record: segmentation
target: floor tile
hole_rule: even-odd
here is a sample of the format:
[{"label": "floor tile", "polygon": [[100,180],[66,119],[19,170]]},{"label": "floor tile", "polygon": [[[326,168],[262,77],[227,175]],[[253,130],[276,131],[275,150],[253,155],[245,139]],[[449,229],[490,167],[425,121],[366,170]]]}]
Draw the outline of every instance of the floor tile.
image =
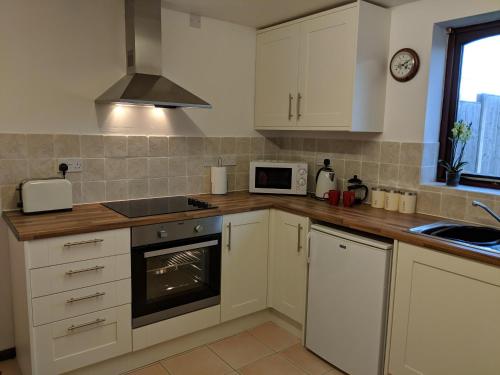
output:
[{"label": "floor tile", "polygon": [[271,349],[267,347],[247,332],[242,333],[211,344],[209,346],[213,351],[233,368],[237,369],[266,356],[273,353]]},{"label": "floor tile", "polygon": [[10,359],[12,360],[1,361],[0,364],[0,369],[1,375],[21,375],[21,372],[15,359]]},{"label": "floor tile", "polygon": [[320,375],[324,374],[333,369],[333,367],[323,360],[302,346],[301,344],[297,344],[281,352],[283,356],[295,365],[307,373],[311,375]]},{"label": "floor tile", "polygon": [[268,322],[249,330],[249,333],[267,346],[271,348],[276,351],[280,351],[296,344],[300,342],[299,338],[289,333],[289,332],[272,322]]},{"label": "floor tile", "polygon": [[325,374],[326,375],[348,375],[348,374],[341,371],[337,369],[332,369],[332,370]]},{"label": "floor tile", "polygon": [[239,373],[243,375],[306,375],[305,373],[296,367],[290,362],[284,358],[281,354],[276,354],[267,357],[250,364],[239,370]]},{"label": "floor tile", "polygon": [[166,368],[171,375],[221,375],[228,374],[235,371],[230,367],[207,347],[201,347],[185,353],[168,358],[162,361],[162,365]]},{"label": "floor tile", "polygon": [[152,365],[135,370],[126,374],[127,375],[168,375],[168,373],[162,365],[158,363]]}]

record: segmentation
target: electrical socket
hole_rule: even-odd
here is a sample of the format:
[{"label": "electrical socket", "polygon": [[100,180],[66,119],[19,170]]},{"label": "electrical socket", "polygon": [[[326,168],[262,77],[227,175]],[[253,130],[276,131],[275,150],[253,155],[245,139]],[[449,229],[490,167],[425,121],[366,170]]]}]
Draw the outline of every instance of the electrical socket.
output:
[{"label": "electrical socket", "polygon": [[66,172],[82,172],[83,168],[82,164],[82,160],[78,158],[75,158],[71,159],[59,159],[58,162],[57,167],[57,171],[59,171],[59,168],[58,170],[60,164],[64,163],[68,165],[68,171]]}]

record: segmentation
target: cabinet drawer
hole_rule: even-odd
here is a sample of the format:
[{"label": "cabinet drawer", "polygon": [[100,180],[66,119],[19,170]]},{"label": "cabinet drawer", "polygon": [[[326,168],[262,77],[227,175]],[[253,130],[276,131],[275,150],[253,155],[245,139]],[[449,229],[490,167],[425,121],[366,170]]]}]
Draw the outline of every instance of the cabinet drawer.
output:
[{"label": "cabinet drawer", "polygon": [[83,260],[103,257],[120,254],[125,254],[130,252],[130,229],[122,229],[75,235],[46,239],[30,241],[26,243],[29,256],[29,267],[32,268],[44,267]]},{"label": "cabinet drawer", "polygon": [[36,368],[38,374],[59,374],[95,363],[130,352],[132,347],[131,314],[131,304],[126,305],[37,327],[34,330],[35,349],[34,347]]},{"label": "cabinet drawer", "polygon": [[30,270],[32,298],[90,286],[118,280],[130,278],[131,271],[129,254],[120,255],[77,262],[42,268]]},{"label": "cabinet drawer", "polygon": [[131,286],[130,279],[117,281],[51,295],[32,299],[33,313],[33,320],[34,326],[45,324],[89,313],[131,303]]}]

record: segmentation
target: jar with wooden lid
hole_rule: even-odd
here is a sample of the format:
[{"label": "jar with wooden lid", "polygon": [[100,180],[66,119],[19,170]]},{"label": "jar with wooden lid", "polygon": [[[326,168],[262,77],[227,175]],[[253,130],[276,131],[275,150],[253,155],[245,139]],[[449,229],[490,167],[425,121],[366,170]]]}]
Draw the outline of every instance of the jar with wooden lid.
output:
[{"label": "jar with wooden lid", "polygon": [[384,208],[385,202],[386,189],[379,187],[372,187],[371,192],[371,206],[374,208]]},{"label": "jar with wooden lid", "polygon": [[400,193],[399,202],[399,206],[398,208],[399,212],[409,214],[415,213],[416,209],[416,203],[417,195],[415,192],[409,191],[401,191]]},{"label": "jar with wooden lid", "polygon": [[385,210],[392,211],[398,211],[399,205],[400,192],[394,189],[390,189],[386,191],[385,196],[385,202],[384,206]]}]

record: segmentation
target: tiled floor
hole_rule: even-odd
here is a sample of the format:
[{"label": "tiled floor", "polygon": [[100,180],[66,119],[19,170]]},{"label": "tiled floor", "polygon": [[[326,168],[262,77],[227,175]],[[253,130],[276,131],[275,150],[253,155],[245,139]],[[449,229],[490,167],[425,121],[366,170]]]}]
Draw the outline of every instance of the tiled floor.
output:
[{"label": "tiled floor", "polygon": [[268,322],[252,329],[241,333],[166,359],[143,368],[127,373],[127,375],[266,375],[343,375],[343,373],[335,369],[321,359],[302,347],[300,340],[272,322]]},{"label": "tiled floor", "polygon": [[[127,373],[127,375],[264,375],[343,375],[343,373],[335,369],[315,355],[303,348],[297,338],[273,323],[269,322],[252,329],[238,334],[163,360],[140,369]],[[1,375],[19,375],[20,373],[15,360],[0,362]]]}]

